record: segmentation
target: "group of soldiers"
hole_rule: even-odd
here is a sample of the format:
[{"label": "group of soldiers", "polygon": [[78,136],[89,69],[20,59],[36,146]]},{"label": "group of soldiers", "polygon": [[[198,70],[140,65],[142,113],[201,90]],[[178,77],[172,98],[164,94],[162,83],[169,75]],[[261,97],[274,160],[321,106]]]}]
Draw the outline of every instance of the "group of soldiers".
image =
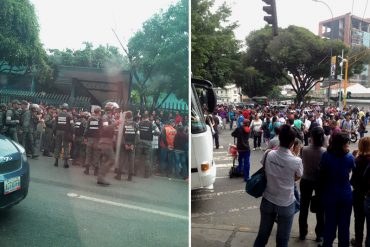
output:
[{"label": "group of soldiers", "polygon": [[[13,100],[11,109],[6,109],[6,105],[1,105],[1,133],[23,145],[33,158],[37,157],[34,144],[33,135],[36,131],[37,125],[41,122],[44,127],[41,143],[44,156],[54,157],[54,166],[58,167],[61,157],[64,161],[63,167],[68,168],[71,157],[74,165],[82,164],[85,168],[84,173],[88,175],[92,168],[97,178],[97,184],[104,186],[111,185],[106,179],[107,173],[115,163],[116,152],[120,152],[119,164],[116,170],[116,179],[120,180],[126,170],[130,182],[137,169],[137,165],[143,164],[145,178],[149,177],[153,173],[152,160],[152,143],[154,138],[160,136],[160,131],[155,122],[150,120],[148,113],[142,114],[140,122],[135,122],[131,110],[121,113],[118,104],[114,102],[107,102],[102,110],[99,106],[94,108],[91,115],[87,112],[77,113],[69,110],[68,104],[64,103],[59,110],[52,106],[47,107],[45,116],[40,117],[40,110],[37,105],[22,101]],[[141,158],[142,162],[135,164],[135,154]],[[120,148],[116,143],[121,143]],[[121,137],[118,133],[122,133]]]},{"label": "group of soldiers", "polygon": [[26,148],[27,154],[33,158],[37,158],[39,156],[35,150],[36,129],[39,122],[39,109],[38,105],[34,104],[30,104],[26,101],[13,100],[11,103],[11,107],[8,108],[8,104],[3,103],[0,104],[0,133],[7,136],[13,140],[21,144]]}]

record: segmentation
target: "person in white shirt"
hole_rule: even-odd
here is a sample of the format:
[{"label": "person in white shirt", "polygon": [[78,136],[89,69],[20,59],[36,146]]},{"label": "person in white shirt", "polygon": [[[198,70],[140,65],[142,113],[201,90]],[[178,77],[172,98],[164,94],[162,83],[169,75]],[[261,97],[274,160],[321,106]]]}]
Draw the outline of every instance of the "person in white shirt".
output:
[{"label": "person in white shirt", "polygon": [[265,246],[267,243],[276,218],[277,218],[277,225],[276,246],[287,247],[293,222],[295,211],[295,206],[294,187],[295,181],[299,179],[303,174],[303,166],[301,158],[294,156],[290,149],[293,145],[296,137],[296,134],[290,125],[282,125],[279,136],[280,146],[277,150],[273,150],[264,154],[263,161],[266,157],[265,166],[265,171],[267,183],[263,196],[260,207],[261,220],[257,237],[254,243],[254,247]]},{"label": "person in white shirt", "polygon": [[258,147],[261,151],[261,140],[263,131],[262,129],[262,125],[263,123],[261,119],[260,119],[258,114],[255,114],[255,119],[252,120],[251,124],[251,128],[253,132],[254,146],[253,150],[256,150]]}]

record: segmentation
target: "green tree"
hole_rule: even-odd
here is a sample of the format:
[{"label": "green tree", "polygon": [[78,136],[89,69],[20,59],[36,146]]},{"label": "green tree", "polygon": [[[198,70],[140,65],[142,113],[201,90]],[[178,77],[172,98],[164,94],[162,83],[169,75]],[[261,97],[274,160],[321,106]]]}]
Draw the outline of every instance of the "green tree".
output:
[{"label": "green tree", "polygon": [[49,52],[50,52],[49,59],[52,64],[57,65],[73,66],[88,67],[101,68],[112,67],[116,67],[122,69],[128,69],[128,63],[127,58],[120,53],[118,48],[113,46],[107,45],[106,46],[100,45],[95,49],[91,42],[82,42],[86,46],[82,49],[76,50],[66,49],[61,51],[57,49],[50,49]]},{"label": "green tree", "polygon": [[128,56],[134,81],[133,85],[139,94],[141,105],[150,107],[146,96],[152,96],[153,99],[151,103],[152,108],[157,104],[161,93],[166,93],[166,96],[162,103],[172,92],[179,98],[187,100],[188,74],[188,5],[186,0],[180,0],[175,4],[170,6],[166,11],[162,11],[154,15],[144,23],[141,29],[129,40],[128,47],[125,51]]},{"label": "green tree", "polygon": [[[341,54],[342,48],[349,55],[352,51],[343,42],[334,40],[325,40],[315,35],[305,28],[294,26],[289,26],[288,28],[280,30],[278,35],[271,40],[271,31],[268,26],[260,30],[252,32],[246,39],[248,48],[245,58],[245,64],[252,66],[262,73],[265,77],[274,79],[270,81],[275,84],[287,83],[291,84],[296,94],[296,101],[298,104],[304,101],[307,94],[324,77],[328,77],[330,65],[330,48],[334,54]],[[362,63],[357,63],[351,69],[350,74],[363,70]]]},{"label": "green tree", "polygon": [[214,4],[214,0],[191,0],[191,52],[192,56],[191,63],[192,72],[194,77],[206,79],[212,81],[215,85],[221,87],[229,83],[235,83],[234,71],[237,70],[240,57],[238,53],[240,46],[239,42],[236,39],[234,33],[235,28],[238,26],[236,22],[231,22],[227,19],[231,16],[231,10],[225,3],[219,7],[215,12],[211,10]]},{"label": "green tree", "polygon": [[51,75],[51,70],[47,62],[47,57],[45,52],[39,39],[39,27],[34,8],[32,4],[27,0],[2,0],[0,3],[0,59],[0,73],[8,73],[24,71],[25,74],[29,73],[33,73],[41,82],[45,82]]}]

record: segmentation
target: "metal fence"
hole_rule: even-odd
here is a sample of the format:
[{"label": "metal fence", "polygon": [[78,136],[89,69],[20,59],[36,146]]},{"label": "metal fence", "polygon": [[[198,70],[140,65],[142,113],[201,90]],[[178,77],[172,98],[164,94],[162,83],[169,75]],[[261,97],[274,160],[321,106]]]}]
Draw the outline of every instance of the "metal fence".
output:
[{"label": "metal fence", "polygon": [[58,107],[64,103],[68,103],[69,105],[74,107],[81,108],[90,109],[91,104],[90,102],[90,98],[81,96],[73,98],[68,95],[54,93],[36,92],[32,92],[23,90],[9,89],[0,89],[0,103],[8,103],[15,99],[20,100],[26,100],[30,102],[38,104],[41,103],[48,105],[53,105]]},{"label": "metal fence", "polygon": [[[9,103],[15,99],[22,100],[26,100],[33,103],[37,104],[42,103],[46,105],[53,105],[58,107],[64,103],[68,103],[71,107],[82,108],[86,110],[90,110],[91,106],[91,100],[89,97],[85,97],[81,96],[73,98],[68,95],[62,94],[53,93],[37,92],[32,92],[24,90],[10,89],[0,89],[0,103]],[[188,115],[188,104],[181,102],[166,102],[159,107],[154,110],[158,111],[171,112],[179,111],[183,115]],[[130,105],[131,110],[138,110],[142,107],[139,105]],[[119,100],[111,100],[121,105],[122,102]],[[149,109],[140,109],[143,110],[151,110]]]}]

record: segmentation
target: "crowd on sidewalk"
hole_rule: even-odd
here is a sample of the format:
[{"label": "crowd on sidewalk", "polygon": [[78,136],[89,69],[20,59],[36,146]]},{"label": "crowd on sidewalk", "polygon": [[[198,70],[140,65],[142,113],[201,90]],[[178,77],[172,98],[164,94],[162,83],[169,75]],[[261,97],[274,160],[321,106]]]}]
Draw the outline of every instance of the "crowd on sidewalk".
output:
[{"label": "crowd on sidewalk", "polygon": [[[267,185],[262,197],[260,208],[260,226],[254,246],[259,247],[267,244],[273,225],[277,222],[277,231],[276,242],[277,246],[288,246],[294,216],[299,210],[299,238],[304,241],[308,232],[307,218],[310,211],[316,213],[316,223],[315,230],[318,246],[331,246],[338,235],[339,246],[362,246],[366,235],[365,246],[370,246],[370,168],[370,137],[364,137],[369,118],[369,111],[356,107],[350,107],[340,110],[334,107],[325,107],[315,106],[297,107],[291,104],[287,109],[282,111],[268,106],[256,106],[251,109],[235,109],[221,106],[209,117],[213,129],[217,129],[217,123],[223,122],[224,129],[227,125],[232,130],[231,135],[235,137],[239,163],[237,168],[243,175],[245,182],[250,178],[250,152],[262,148],[261,143],[265,143],[266,151],[263,156],[261,163],[264,167],[267,181]],[[352,208],[354,213],[355,238],[350,240],[350,227]],[[351,154],[349,147],[351,141],[356,142],[358,137],[358,149]],[[249,138],[253,138],[253,149],[249,143]],[[367,235],[363,233],[366,219]]]}]

